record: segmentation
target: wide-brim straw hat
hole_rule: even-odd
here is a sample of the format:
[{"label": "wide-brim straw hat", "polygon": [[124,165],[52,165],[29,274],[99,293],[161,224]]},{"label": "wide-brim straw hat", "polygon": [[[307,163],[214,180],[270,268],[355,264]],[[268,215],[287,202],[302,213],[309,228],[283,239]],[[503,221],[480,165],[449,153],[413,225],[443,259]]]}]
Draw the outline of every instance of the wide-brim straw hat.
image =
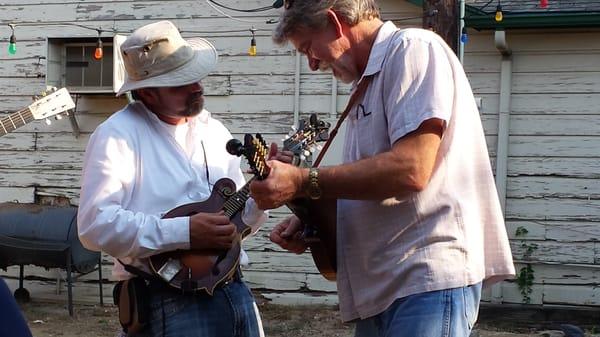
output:
[{"label": "wide-brim straw hat", "polygon": [[161,21],[141,27],[132,33],[123,43],[120,48],[126,75],[124,83],[118,91],[117,96],[132,90],[153,87],[172,87],[188,85],[200,81],[216,68],[218,58],[218,54],[214,46],[204,38],[193,38],[184,40],[175,25],[169,21]]}]

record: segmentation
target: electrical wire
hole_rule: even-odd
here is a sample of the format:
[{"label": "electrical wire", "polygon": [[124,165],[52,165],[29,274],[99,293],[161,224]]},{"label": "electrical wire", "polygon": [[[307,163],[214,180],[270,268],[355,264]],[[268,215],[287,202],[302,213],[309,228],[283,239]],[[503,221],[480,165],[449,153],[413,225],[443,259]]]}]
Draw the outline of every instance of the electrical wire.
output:
[{"label": "electrical wire", "polygon": [[213,6],[214,1],[212,0],[206,0],[207,4],[214,9],[214,10],[228,18],[236,21],[248,23],[261,23],[265,21],[252,20],[248,20],[236,18],[224,12],[220,9],[214,5]]},{"label": "electrical wire", "polygon": [[269,10],[274,9],[274,5],[251,9],[238,9],[226,6],[217,2],[213,0],[207,0],[208,2],[218,6],[229,10],[234,11],[249,13],[260,12]]},{"label": "electrical wire", "polygon": [[478,8],[479,10],[484,11],[485,8],[493,2],[496,0],[489,0],[487,3],[482,6]]}]

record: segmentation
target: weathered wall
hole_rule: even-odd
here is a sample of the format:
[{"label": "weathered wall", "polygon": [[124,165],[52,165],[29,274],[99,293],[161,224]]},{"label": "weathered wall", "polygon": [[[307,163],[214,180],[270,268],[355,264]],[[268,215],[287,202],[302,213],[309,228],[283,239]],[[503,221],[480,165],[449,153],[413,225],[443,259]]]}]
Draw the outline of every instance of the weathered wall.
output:
[{"label": "weathered wall", "polygon": [[[513,50],[512,99],[509,133],[508,167],[506,211],[507,227],[518,271],[529,263],[535,272],[530,296],[532,304],[599,305],[598,280],[598,241],[600,229],[600,136],[600,30],[510,31],[506,32],[508,46]],[[482,98],[482,115],[493,165],[495,167],[499,103],[501,56],[495,48],[493,32],[472,33],[466,49],[465,67],[477,96]],[[522,303],[523,298],[517,281],[503,283],[501,296],[504,302]]]},{"label": "weathered wall", "polygon": [[[598,305],[597,268],[600,213],[600,139],[597,134],[600,129],[600,31],[509,31],[506,36],[513,51],[513,70],[506,213],[508,230],[518,269],[530,262],[534,271],[531,303]],[[258,57],[247,57],[251,27],[268,30],[273,27],[260,22],[276,17],[276,10],[245,18],[256,23],[240,22],[225,18],[202,1],[136,1],[15,0],[2,4],[0,19],[3,23],[40,21],[51,25],[17,27],[18,54],[9,58],[4,47],[0,51],[0,82],[4,88],[0,95],[0,112],[9,113],[29,104],[30,96],[44,89],[44,79],[36,76],[44,70],[44,61],[38,66],[38,56],[46,55],[45,37],[95,36],[96,32],[75,27],[53,25],[62,22],[75,22],[93,27],[112,28],[127,31],[149,22],[161,19],[172,19],[183,31],[184,36],[203,36],[214,42],[221,56],[218,70],[206,80],[207,107],[238,136],[248,132],[262,132],[269,140],[280,141],[293,123],[296,57],[291,48],[274,46],[267,31],[257,31]],[[36,121],[0,139],[0,201],[77,203],[82,156],[89,135],[100,122],[126,103],[122,98],[89,95],[77,97],[76,117],[82,132],[79,138],[73,137],[68,119],[49,125]],[[284,303],[337,302],[334,284],[323,280],[314,267],[310,255],[297,256],[283,252],[267,240],[269,229],[288,212],[282,209],[272,212],[270,221],[259,234],[245,241],[252,263],[245,273],[248,282],[267,297]],[[471,32],[465,55],[465,66],[475,92],[482,102],[481,110],[492,161],[495,166],[501,57],[493,45],[493,32]],[[298,91],[299,109],[302,116],[315,112],[331,120],[343,109],[348,97],[348,86],[337,84],[327,74],[311,74],[302,59]],[[36,276],[25,285],[39,297],[65,297],[54,293],[56,272],[28,266],[25,274]],[[420,25],[421,19],[401,20],[420,15],[420,9],[406,2],[387,0],[381,3],[384,15],[402,25]],[[96,274],[79,278],[76,284],[75,300],[97,301]],[[500,295],[505,302],[520,303],[523,299],[516,282],[504,282]],[[271,4],[263,1],[222,1],[236,8],[253,8]],[[14,280],[17,270],[11,267],[5,275]],[[104,275],[108,275],[111,262],[107,259],[104,265]],[[11,30],[5,26],[3,42],[7,42]],[[527,233],[517,236],[517,229],[526,229]],[[492,297],[488,290],[483,299],[488,300]],[[110,295],[108,284],[105,294]]]},{"label": "weathered wall", "polygon": [[[312,74],[303,58],[300,62],[299,88],[295,86],[296,55],[291,46],[280,47],[273,44],[269,35],[273,25],[264,24],[266,20],[278,17],[275,10],[252,15],[225,11],[229,14],[254,22],[241,22],[226,18],[203,1],[195,0],[148,1],[13,0],[2,4],[0,19],[3,23],[16,23],[17,54],[9,57],[4,46],[0,51],[0,84],[5,88],[0,94],[0,112],[7,113],[18,110],[31,102],[30,97],[44,89],[46,80],[37,76],[45,71],[45,60],[37,60],[46,54],[46,37],[98,36],[96,31],[59,23],[76,23],[90,27],[128,32],[144,24],[163,19],[173,20],[185,37],[200,36],[210,39],[219,51],[220,61],[217,71],[204,80],[207,109],[226,124],[235,136],[260,132],[270,141],[280,141],[289,131],[294,119],[295,91],[298,95],[300,118],[314,112],[332,121],[343,108],[348,98],[349,86],[337,84],[337,89],[332,89],[334,82],[329,74]],[[0,153],[4,158],[0,163],[0,201],[36,202],[77,205],[83,154],[89,135],[110,114],[126,104],[126,100],[107,95],[78,95],[76,117],[82,134],[75,138],[68,120],[57,121],[50,126],[37,121],[0,138]],[[309,254],[298,256],[283,252],[268,241],[268,232],[287,212],[282,209],[271,212],[270,220],[261,232],[244,243],[252,262],[245,272],[246,281],[266,296],[285,302],[337,301],[334,283],[325,281],[317,272]],[[26,282],[26,286],[39,297],[57,297],[54,293],[56,272],[30,266],[26,268],[26,275],[35,278]],[[403,20],[420,15],[420,8],[402,1],[382,1],[381,8],[385,19],[392,19],[403,25],[420,25],[421,19]],[[93,273],[76,281],[75,300],[97,301],[97,286],[93,283],[97,276]],[[271,5],[272,1],[252,0],[227,0],[221,2],[233,8],[255,8]],[[258,55],[254,57],[247,56],[252,27],[256,28]],[[104,264],[104,275],[108,278],[112,262],[107,258]],[[6,274],[11,279],[18,275],[18,268],[12,266]],[[40,26],[19,25],[19,23],[41,22]],[[3,31],[8,41],[10,29],[6,26]],[[108,300],[110,284],[104,288]]]}]

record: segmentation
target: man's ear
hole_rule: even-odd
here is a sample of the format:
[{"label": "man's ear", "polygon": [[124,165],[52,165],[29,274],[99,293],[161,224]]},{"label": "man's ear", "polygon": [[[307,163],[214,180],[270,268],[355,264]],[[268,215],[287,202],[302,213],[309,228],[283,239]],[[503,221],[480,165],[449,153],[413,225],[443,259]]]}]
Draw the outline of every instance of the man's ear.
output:
[{"label": "man's ear", "polygon": [[328,19],[335,29],[337,38],[339,38],[343,36],[343,30],[342,26],[343,24],[336,14],[332,9],[328,9],[327,13]]},{"label": "man's ear", "polygon": [[146,105],[153,104],[156,96],[155,91],[149,88],[142,88],[136,90],[136,93],[140,100]]}]

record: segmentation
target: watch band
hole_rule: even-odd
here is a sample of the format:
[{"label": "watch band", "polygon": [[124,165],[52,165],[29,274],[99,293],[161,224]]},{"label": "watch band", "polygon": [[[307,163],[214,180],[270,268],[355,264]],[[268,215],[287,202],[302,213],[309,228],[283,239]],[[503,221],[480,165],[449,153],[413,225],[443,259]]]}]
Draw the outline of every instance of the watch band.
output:
[{"label": "watch band", "polygon": [[309,181],[308,189],[307,192],[308,192],[308,196],[312,199],[318,199],[320,198],[322,193],[319,184],[318,180],[318,176],[319,172],[317,167],[313,167],[309,169],[308,179]]}]

